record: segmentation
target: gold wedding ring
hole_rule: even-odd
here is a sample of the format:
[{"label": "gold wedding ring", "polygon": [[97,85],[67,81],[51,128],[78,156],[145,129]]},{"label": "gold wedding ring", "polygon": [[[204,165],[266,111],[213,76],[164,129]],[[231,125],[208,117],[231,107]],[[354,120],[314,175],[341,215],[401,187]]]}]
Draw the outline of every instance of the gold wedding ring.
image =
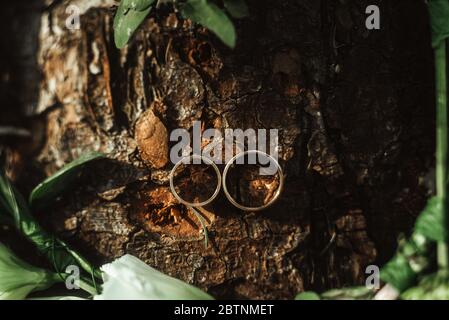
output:
[{"label": "gold wedding ring", "polygon": [[[264,152],[257,150],[250,150],[238,154],[235,156],[227,163],[223,172],[222,184],[224,192],[228,200],[236,207],[244,211],[260,211],[265,209],[272,205],[279,197],[282,191],[284,183],[284,178],[282,170],[279,164],[275,158]],[[233,198],[229,192],[226,184],[226,180],[230,167],[240,158],[250,154],[254,154],[261,155],[268,158],[267,159],[276,166],[279,177],[279,186],[271,200],[266,204],[262,206],[256,207],[250,207],[240,204]]]},{"label": "gold wedding ring", "polygon": [[[248,150],[240,153],[233,157],[226,165],[223,172],[223,178],[216,164],[209,158],[199,155],[192,155],[182,158],[173,168],[170,173],[169,179],[171,192],[178,201],[186,206],[195,207],[202,207],[212,202],[218,195],[222,186],[226,197],[234,206],[244,211],[260,211],[265,209],[272,205],[276,201],[277,201],[282,192],[284,184],[284,177],[282,169],[277,160],[267,153],[257,150]],[[269,160],[269,162],[275,165],[279,176],[279,185],[274,195],[270,201],[262,206],[256,207],[251,207],[245,206],[237,202],[231,195],[226,184],[226,179],[231,166],[239,159],[249,154],[254,154],[265,157]],[[202,160],[206,164],[212,166],[217,176],[217,185],[213,195],[203,202],[197,203],[193,203],[185,200],[179,195],[174,186],[174,178],[176,170],[183,164],[185,164],[187,159],[191,160],[198,159]]]},{"label": "gold wedding ring", "polygon": [[[200,207],[205,206],[213,201],[218,195],[220,191],[221,185],[221,175],[219,170],[216,164],[210,159],[206,157],[198,155],[191,155],[183,158],[174,166],[170,173],[169,179],[170,183],[170,188],[172,193],[177,200],[181,203],[188,206],[195,207]],[[180,197],[176,190],[174,186],[174,178],[176,169],[184,163],[186,159],[192,159],[190,160],[199,159],[205,163],[213,167],[217,177],[217,186],[212,196],[206,200],[202,202],[198,203],[192,203],[185,200]]]}]

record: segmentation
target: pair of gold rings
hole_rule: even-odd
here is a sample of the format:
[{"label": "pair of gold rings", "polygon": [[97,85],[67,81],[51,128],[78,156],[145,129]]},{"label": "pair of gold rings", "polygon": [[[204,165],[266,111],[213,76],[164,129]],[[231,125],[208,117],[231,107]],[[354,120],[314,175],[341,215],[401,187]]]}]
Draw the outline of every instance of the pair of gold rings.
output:
[{"label": "pair of gold rings", "polygon": [[[202,207],[211,203],[218,195],[222,186],[226,197],[234,206],[244,211],[259,211],[267,208],[277,201],[282,192],[284,183],[284,177],[282,169],[277,160],[267,153],[257,150],[248,150],[240,153],[233,157],[226,165],[223,171],[223,175],[220,174],[220,171],[216,164],[210,158],[200,155],[193,155],[187,156],[180,160],[173,168],[170,173],[169,180],[170,178],[170,189],[175,198],[181,203],[190,207]],[[251,207],[240,204],[230,195],[226,182],[228,174],[231,167],[237,160],[251,154],[255,154],[259,156],[266,157],[272,165],[273,163],[276,168],[279,179],[279,185],[275,192],[267,203],[261,206],[255,207]],[[207,200],[197,203],[187,201],[180,196],[176,190],[174,184],[174,179],[175,173],[179,166],[185,163],[185,160],[193,160],[198,159],[211,166],[215,171],[217,178],[217,184],[214,193]]]}]

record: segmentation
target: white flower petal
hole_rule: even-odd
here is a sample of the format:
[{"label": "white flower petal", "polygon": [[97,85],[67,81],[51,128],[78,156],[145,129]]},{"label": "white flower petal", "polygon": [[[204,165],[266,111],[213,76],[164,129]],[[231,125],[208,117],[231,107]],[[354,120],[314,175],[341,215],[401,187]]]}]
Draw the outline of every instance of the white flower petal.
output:
[{"label": "white flower petal", "polygon": [[168,276],[149,266],[142,261],[135,257],[130,255],[126,255],[111,263],[100,267],[103,272],[104,282],[102,294],[95,296],[94,299],[110,300],[121,299],[146,300],[155,300],[184,299],[201,300],[212,299],[211,296],[197,288],[174,278]]}]

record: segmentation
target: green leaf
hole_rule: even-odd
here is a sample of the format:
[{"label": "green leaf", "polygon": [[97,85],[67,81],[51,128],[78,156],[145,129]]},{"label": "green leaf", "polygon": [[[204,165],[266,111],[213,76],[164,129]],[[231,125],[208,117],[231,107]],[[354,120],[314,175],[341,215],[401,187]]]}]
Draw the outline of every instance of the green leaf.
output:
[{"label": "green leaf", "polygon": [[[144,20],[150,12],[152,8],[151,5],[154,1],[141,1],[135,0],[134,6],[132,0],[123,0],[120,4],[114,19],[114,40],[117,48],[123,48],[128,42],[132,35]],[[143,10],[137,10],[143,8],[148,4],[147,8]]]},{"label": "green leaf", "polygon": [[447,270],[441,270],[434,274],[428,275],[422,278],[417,287],[409,289],[402,294],[400,298],[407,300],[449,300],[449,275]]},{"label": "green leaf", "polygon": [[295,300],[320,300],[320,296],[317,293],[309,291],[310,292],[305,292],[298,294],[295,298]]},{"label": "green leaf", "polygon": [[327,300],[368,300],[374,298],[374,291],[367,287],[349,287],[345,288],[337,289],[330,290],[321,294],[321,298]]},{"label": "green leaf", "polygon": [[38,251],[45,256],[54,267],[57,272],[63,272],[68,265],[79,265],[89,273],[99,277],[99,271],[90,265],[87,260],[72,250],[63,242],[47,232],[43,229],[32,215],[25,200],[19,192],[13,186],[6,175],[3,161],[0,161],[0,215],[4,216],[22,235],[35,245]]},{"label": "green leaf", "polygon": [[29,202],[32,206],[38,203],[42,206],[45,205],[47,201],[50,201],[62,193],[68,188],[69,188],[77,177],[79,172],[86,163],[105,157],[103,153],[93,152],[82,155],[81,157],[65,166],[53,175],[42,182],[30,193]]},{"label": "green leaf", "polygon": [[5,173],[4,168],[0,168],[0,214],[5,215],[6,219],[10,219],[15,228],[36,245],[37,249],[42,253],[46,254],[50,261],[55,261],[56,265],[65,266],[74,262],[74,260],[64,252],[54,251],[52,253],[51,260],[49,255],[50,251],[49,248],[52,237],[43,230],[31,214],[24,199],[18,191],[13,187]]},{"label": "green leaf", "polygon": [[215,34],[229,47],[234,48],[236,43],[236,34],[234,26],[232,22],[224,12],[219,7],[212,3],[210,3],[206,0],[189,0],[184,4],[180,8],[182,16],[202,25],[210,30]]},{"label": "green leaf", "polygon": [[381,277],[382,281],[390,284],[400,292],[402,292],[410,287],[415,283],[416,279],[416,274],[411,268],[406,258],[402,256],[396,256],[383,267],[381,271]]},{"label": "green leaf", "polygon": [[399,245],[397,253],[381,270],[380,278],[383,281],[390,284],[400,292],[403,292],[415,284],[418,274],[422,273],[429,266],[431,257],[430,256],[431,241],[427,238],[420,234],[414,233],[408,241],[402,241]]},{"label": "green leaf", "polygon": [[32,266],[15,255],[11,250],[1,243],[0,244],[0,300],[22,300],[32,292],[44,290],[56,283],[63,280],[56,274],[47,270]]},{"label": "green leaf", "polygon": [[348,287],[344,288],[338,289],[333,289],[325,292],[320,295],[314,292],[309,291],[298,294],[295,298],[295,300],[368,300],[373,299],[374,295],[374,291],[369,288],[365,287]]},{"label": "green leaf", "polygon": [[438,197],[434,197],[429,200],[427,205],[423,211],[418,218],[415,225],[415,232],[424,236],[434,241],[439,242],[443,242],[449,239],[448,235],[448,231],[444,225],[443,201]]},{"label": "green leaf", "polygon": [[429,13],[431,22],[432,36],[432,45],[434,48],[438,47],[440,43],[449,37],[449,0],[428,0]]},{"label": "green leaf", "polygon": [[249,15],[249,10],[247,5],[245,1],[243,0],[224,0],[224,6],[231,15],[233,17],[238,19],[243,18]]}]

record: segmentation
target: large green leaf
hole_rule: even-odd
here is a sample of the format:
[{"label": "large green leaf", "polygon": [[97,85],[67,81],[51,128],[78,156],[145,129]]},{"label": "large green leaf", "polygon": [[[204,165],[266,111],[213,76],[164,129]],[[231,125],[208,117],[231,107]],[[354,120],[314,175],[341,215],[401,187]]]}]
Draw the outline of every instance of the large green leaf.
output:
[{"label": "large green leaf", "polygon": [[[447,231],[444,226],[443,212],[444,208],[442,200],[438,197],[434,197],[429,200],[427,205],[415,223],[415,229],[409,240],[400,243],[399,248],[396,254],[381,270],[381,279],[394,287],[400,292],[407,290],[414,285],[419,275],[430,266],[432,258],[430,252],[434,242],[444,241],[448,239]],[[421,289],[417,288],[408,292],[407,297],[418,296]]]},{"label": "large green leaf", "polygon": [[417,274],[413,271],[409,264],[408,260],[404,256],[400,255],[395,257],[391,260],[382,268],[381,273],[381,277],[382,281],[388,283],[401,292],[409,288],[415,283]]},{"label": "large green leaf", "polygon": [[417,287],[410,288],[401,295],[401,298],[407,300],[449,300],[449,275],[447,270],[441,270],[434,274],[428,275],[423,277],[420,281]]},{"label": "large green leaf", "polygon": [[308,292],[303,292],[298,294],[295,298],[295,300],[320,300],[320,296],[316,293],[311,291],[306,291]]},{"label": "large green leaf", "polygon": [[38,251],[45,256],[54,267],[57,272],[63,272],[68,265],[79,265],[89,273],[99,277],[99,271],[90,265],[87,260],[72,250],[63,242],[44,230],[35,219],[31,213],[24,198],[14,187],[6,175],[4,168],[4,162],[0,160],[0,214],[8,223],[12,225],[26,238],[35,245]]},{"label": "large green leaf", "polygon": [[321,299],[328,300],[368,300],[374,298],[374,291],[367,287],[346,287],[348,288],[334,289],[330,290],[321,294]]},{"label": "large green leaf", "polygon": [[[152,8],[151,5],[154,1],[134,0],[125,0],[121,1],[114,19],[114,40],[117,48],[123,48],[128,42],[132,35],[144,20],[150,12]],[[146,9],[140,10],[142,8]]]},{"label": "large green leaf", "polygon": [[427,205],[423,211],[418,218],[415,225],[415,232],[424,236],[434,241],[439,242],[443,242],[448,240],[448,232],[444,226],[443,203],[441,199],[437,197],[434,197],[429,200]]},{"label": "large green leaf", "polygon": [[440,43],[449,37],[449,0],[430,0],[428,1],[430,20],[431,20],[432,36],[432,43],[433,47],[437,47]]},{"label": "large green leaf", "polygon": [[83,166],[87,163],[105,157],[103,153],[93,152],[82,155],[81,157],[65,166],[61,169],[38,185],[31,193],[29,199],[29,203],[32,205],[38,204],[42,207],[48,202],[52,200],[63,192],[73,184]]},{"label": "large green leaf", "polygon": [[294,300],[368,300],[373,299],[374,295],[374,291],[367,287],[363,287],[349,287],[337,289],[333,289],[325,292],[319,295],[317,293],[310,291],[301,293],[296,296]]},{"label": "large green leaf", "polygon": [[243,18],[249,15],[249,10],[245,0],[224,0],[224,5],[227,10],[231,15],[233,17],[239,19],[239,18]]},{"label": "large green leaf", "polygon": [[189,0],[181,6],[181,12],[184,17],[202,25],[210,30],[218,36],[224,43],[230,47],[235,47],[236,41],[236,34],[234,26],[232,22],[224,12],[219,7],[212,3],[210,3],[206,0]]},{"label": "large green leaf", "polygon": [[396,254],[381,270],[380,278],[383,281],[390,284],[400,292],[403,292],[415,284],[418,274],[427,269],[432,258],[429,253],[432,246],[432,242],[424,236],[415,232],[407,241],[404,240],[399,243],[399,247]]}]

